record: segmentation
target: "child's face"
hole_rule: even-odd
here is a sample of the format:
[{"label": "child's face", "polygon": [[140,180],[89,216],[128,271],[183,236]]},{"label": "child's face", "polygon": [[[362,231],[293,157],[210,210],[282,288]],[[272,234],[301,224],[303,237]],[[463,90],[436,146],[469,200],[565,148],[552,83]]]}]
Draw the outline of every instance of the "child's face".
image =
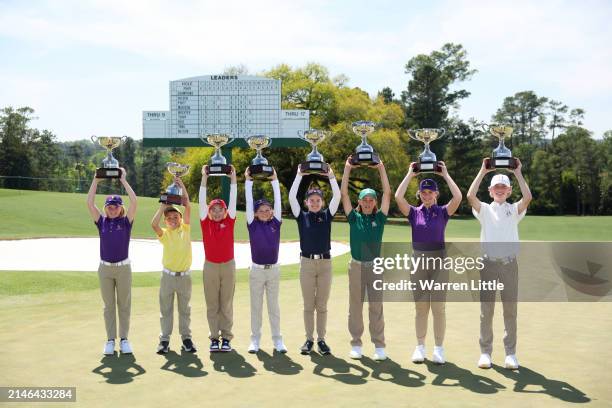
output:
[{"label": "child's face", "polygon": [[176,211],[170,211],[172,212],[168,212],[165,216],[165,224],[171,229],[175,229],[179,227],[182,219],[182,216]]},{"label": "child's face", "polygon": [[309,211],[314,212],[319,212],[323,206],[324,204],[324,200],[317,194],[312,194],[305,200],[305,204]]},{"label": "child's face", "polygon": [[271,220],[272,216],[273,216],[272,209],[269,205],[263,204],[258,207],[258,208],[254,215],[258,220],[263,221],[267,221]]},{"label": "child's face", "polygon": [[436,200],[437,200],[438,192],[427,189],[425,189],[420,191],[419,195],[421,200],[426,207],[428,207],[434,204],[435,204]]},{"label": "child's face", "polygon": [[225,217],[226,211],[220,204],[216,204],[211,207],[209,212],[210,212],[211,219],[214,221],[220,221],[224,219]]},{"label": "child's face", "polygon": [[362,199],[357,201],[360,207],[363,214],[371,214],[376,206],[377,205],[377,201],[374,197],[370,196],[366,196]]},{"label": "child's face", "polygon": [[119,206],[114,204],[110,204],[105,206],[105,211],[107,215],[108,218],[115,218],[119,216],[121,212],[121,206]]},{"label": "child's face", "polygon": [[489,188],[489,192],[494,201],[498,203],[502,203],[505,202],[512,192],[512,187],[507,186],[504,184],[497,184]]}]

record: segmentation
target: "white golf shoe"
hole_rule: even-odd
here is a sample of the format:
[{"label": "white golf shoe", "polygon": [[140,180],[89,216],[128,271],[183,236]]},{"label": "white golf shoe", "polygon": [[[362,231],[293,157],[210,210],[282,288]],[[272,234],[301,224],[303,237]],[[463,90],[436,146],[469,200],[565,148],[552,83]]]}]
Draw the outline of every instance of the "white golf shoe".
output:
[{"label": "white golf shoe", "polygon": [[383,361],[387,359],[387,356],[385,352],[385,348],[381,347],[382,348],[375,348],[375,351],[373,356],[373,360],[378,361]]},{"label": "white golf shoe", "polygon": [[282,353],[287,353],[287,349],[283,341],[281,340],[276,340],[274,343],[274,348],[277,352]]},{"label": "white golf shoe", "polygon": [[491,368],[492,363],[490,354],[484,353],[482,353],[478,361],[478,367],[480,368],[487,369]]},{"label": "white golf shoe", "polygon": [[360,346],[352,346],[349,356],[352,359],[361,359],[362,357],[362,347]]},{"label": "white golf shoe", "polygon": [[444,350],[442,346],[435,346],[433,351],[432,360],[435,364],[443,364],[445,363]]},{"label": "white golf shoe", "polygon": [[425,346],[423,345],[417,345],[414,352],[413,351],[412,359],[413,363],[423,363],[425,359]]},{"label": "white golf shoe", "polygon": [[132,349],[130,344],[128,340],[126,339],[122,339],[120,342],[120,350],[122,354],[132,354]]},{"label": "white golf shoe", "polygon": [[105,344],[105,345],[103,353],[105,355],[113,355],[115,350],[115,341],[113,340],[108,340]]},{"label": "white golf shoe", "polygon": [[515,354],[511,354],[513,355],[507,355],[505,358],[505,367],[506,369],[515,370],[519,368],[519,364]]},{"label": "white golf shoe", "polygon": [[259,350],[259,341],[255,340],[253,340],[250,343],[249,347],[248,345],[248,353],[253,354],[257,353]]}]

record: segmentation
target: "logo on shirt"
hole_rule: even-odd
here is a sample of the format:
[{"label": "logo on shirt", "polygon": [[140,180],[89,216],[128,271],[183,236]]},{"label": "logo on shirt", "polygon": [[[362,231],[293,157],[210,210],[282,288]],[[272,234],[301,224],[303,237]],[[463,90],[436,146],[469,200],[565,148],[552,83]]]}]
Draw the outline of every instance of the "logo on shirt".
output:
[{"label": "logo on shirt", "polygon": [[222,229],[226,227],[225,223],[221,223],[220,226],[221,230]]},{"label": "logo on shirt", "polygon": [[374,220],[371,224],[371,225],[373,228],[377,226],[377,224]]}]

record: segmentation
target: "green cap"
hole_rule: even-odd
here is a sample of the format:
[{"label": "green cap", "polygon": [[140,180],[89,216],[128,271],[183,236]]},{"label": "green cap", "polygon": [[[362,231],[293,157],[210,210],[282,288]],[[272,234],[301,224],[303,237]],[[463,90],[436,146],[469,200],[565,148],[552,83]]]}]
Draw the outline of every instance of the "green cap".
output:
[{"label": "green cap", "polygon": [[363,189],[359,194],[359,199],[361,200],[365,198],[367,196],[372,196],[373,198],[377,198],[377,194],[376,194],[375,190],[374,190],[370,188],[365,188],[367,189]]}]

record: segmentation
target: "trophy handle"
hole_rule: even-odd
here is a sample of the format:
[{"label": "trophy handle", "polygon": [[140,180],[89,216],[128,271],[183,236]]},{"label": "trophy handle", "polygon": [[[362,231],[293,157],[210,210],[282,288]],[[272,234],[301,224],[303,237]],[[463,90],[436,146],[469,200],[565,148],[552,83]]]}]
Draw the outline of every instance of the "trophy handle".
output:
[{"label": "trophy handle", "polygon": [[125,142],[128,138],[128,136],[127,135],[123,135],[122,137],[121,135],[120,141],[121,139],[121,143],[125,143]]},{"label": "trophy handle", "polygon": [[481,123],[480,125],[486,133],[489,133],[490,129],[490,125],[486,123],[482,122],[484,123]]},{"label": "trophy handle", "polygon": [[414,140],[419,141],[421,141],[420,140],[416,138],[416,130],[414,129],[408,129],[407,132],[409,137]]},{"label": "trophy handle", "polygon": [[439,128],[440,132],[440,134],[438,138],[439,139],[443,137],[446,133],[446,129],[444,128]]},{"label": "trophy handle", "polygon": [[93,143],[96,144],[98,140],[98,137],[94,135],[93,134],[90,138]]}]

